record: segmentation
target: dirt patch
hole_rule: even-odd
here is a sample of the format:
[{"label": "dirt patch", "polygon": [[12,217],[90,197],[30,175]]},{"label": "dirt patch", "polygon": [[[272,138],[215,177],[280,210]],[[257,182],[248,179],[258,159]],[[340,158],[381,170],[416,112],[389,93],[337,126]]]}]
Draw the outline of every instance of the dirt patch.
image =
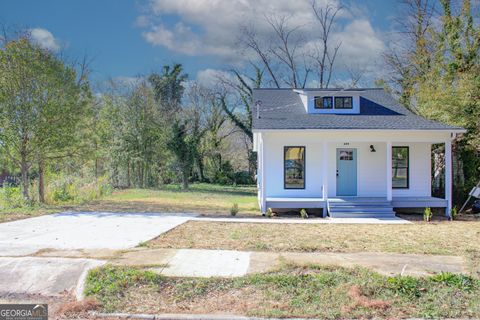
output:
[{"label": "dirt patch", "polygon": [[377,299],[372,299],[362,294],[360,288],[355,285],[350,288],[347,294],[353,301],[352,305],[345,306],[341,309],[344,313],[348,313],[355,308],[360,307],[371,309],[376,309],[385,310],[391,306],[391,302],[386,301]]}]

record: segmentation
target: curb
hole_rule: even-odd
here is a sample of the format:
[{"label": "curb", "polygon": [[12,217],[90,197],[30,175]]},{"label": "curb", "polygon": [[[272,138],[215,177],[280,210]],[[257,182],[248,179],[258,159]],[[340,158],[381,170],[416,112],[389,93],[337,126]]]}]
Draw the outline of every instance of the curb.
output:
[{"label": "curb", "polygon": [[[151,320],[211,320],[264,320],[268,319],[273,320],[283,320],[285,319],[273,318],[266,318],[252,317],[233,315],[209,314],[159,314],[155,315],[147,314],[140,314],[118,313],[102,313],[92,312],[91,315],[102,318],[115,318],[128,319]],[[305,320],[305,318],[287,318],[290,320]],[[310,320],[315,320],[313,319],[307,319]]]}]

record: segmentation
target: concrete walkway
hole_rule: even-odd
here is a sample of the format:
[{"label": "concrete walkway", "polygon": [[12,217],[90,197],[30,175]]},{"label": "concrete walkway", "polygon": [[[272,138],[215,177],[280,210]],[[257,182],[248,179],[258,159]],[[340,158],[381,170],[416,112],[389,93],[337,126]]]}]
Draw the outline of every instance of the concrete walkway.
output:
[{"label": "concrete walkway", "polygon": [[285,224],[410,224],[411,222],[398,217],[384,218],[313,218],[306,219],[296,218],[274,218],[260,217],[256,218],[254,217],[250,218],[230,217],[202,217],[200,216],[191,218],[190,220],[195,221],[222,222],[252,223],[262,223]]}]

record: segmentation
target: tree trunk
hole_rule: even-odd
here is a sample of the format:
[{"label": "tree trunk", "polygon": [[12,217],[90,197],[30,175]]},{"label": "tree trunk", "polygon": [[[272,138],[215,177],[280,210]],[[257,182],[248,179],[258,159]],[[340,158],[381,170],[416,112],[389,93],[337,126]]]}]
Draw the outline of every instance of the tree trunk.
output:
[{"label": "tree trunk", "polygon": [[45,165],[44,160],[40,158],[38,162],[38,171],[39,179],[38,190],[39,202],[43,204],[44,202],[45,204],[45,186],[44,177]]},{"label": "tree trunk", "polygon": [[203,158],[200,154],[198,155],[197,156],[197,163],[199,175],[199,178],[201,182],[205,182],[204,167]]},{"label": "tree trunk", "polygon": [[127,188],[130,188],[131,186],[131,182],[130,167],[130,161],[128,161],[127,164]]},{"label": "tree trunk", "polygon": [[188,184],[189,170],[187,166],[183,166],[182,175],[182,189],[184,190],[188,190],[189,186]]},{"label": "tree trunk", "polygon": [[22,154],[21,159],[21,169],[22,189],[22,193],[25,200],[28,201],[30,200],[29,195],[29,187],[28,168],[28,164],[26,159],[26,155]]}]

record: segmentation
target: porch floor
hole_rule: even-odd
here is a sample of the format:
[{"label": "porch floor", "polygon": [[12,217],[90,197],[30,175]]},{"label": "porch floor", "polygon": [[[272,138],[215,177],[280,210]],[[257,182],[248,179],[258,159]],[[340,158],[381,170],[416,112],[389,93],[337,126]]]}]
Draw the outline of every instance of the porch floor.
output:
[{"label": "porch floor", "polygon": [[[267,208],[323,208],[326,202],[325,198],[319,197],[267,197],[266,200],[267,204]],[[443,208],[447,207],[447,200],[442,198],[423,196],[425,197],[418,197],[398,196],[392,198],[391,205],[395,208],[422,208],[426,207],[439,208]],[[335,202],[359,202],[357,203],[366,202],[387,202],[387,197],[357,197],[353,196],[351,197],[343,196],[341,197],[334,197],[328,198],[328,202],[332,203]]]}]

